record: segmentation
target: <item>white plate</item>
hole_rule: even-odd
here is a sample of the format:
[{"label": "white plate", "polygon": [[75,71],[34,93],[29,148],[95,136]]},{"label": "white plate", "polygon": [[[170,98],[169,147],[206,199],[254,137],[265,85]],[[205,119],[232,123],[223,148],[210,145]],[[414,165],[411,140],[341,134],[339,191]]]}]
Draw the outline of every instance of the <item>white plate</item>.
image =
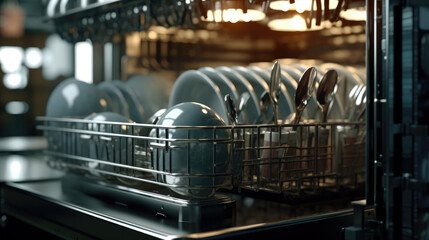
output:
[{"label": "white plate", "polygon": [[173,83],[167,79],[166,79],[161,76],[149,74],[140,74],[132,76],[126,83],[126,84],[132,88],[144,110],[144,119],[146,120],[156,112],[161,109],[167,108],[168,104],[169,94],[171,90]]},{"label": "white plate", "polygon": [[257,97],[251,84],[241,75],[231,68],[222,66],[223,67],[217,67],[216,70],[217,70],[223,74],[233,82],[237,90],[240,95],[244,93],[244,92],[248,92],[251,96],[247,105],[244,111],[246,111],[248,118],[248,123],[246,124],[253,124],[257,122],[261,114],[261,110],[260,110],[258,97]]},{"label": "white plate", "polygon": [[291,65],[289,65],[293,68],[297,69],[302,72],[305,72],[306,69],[310,67],[314,67],[316,66],[301,64],[303,63],[296,63]]},{"label": "white plate", "polygon": [[97,85],[97,88],[104,92],[109,96],[112,101],[112,111],[115,112],[119,113],[125,116],[125,117],[129,117],[129,106],[124,96],[120,90],[113,84],[110,82],[102,82]]},{"label": "white plate", "polygon": [[[129,86],[125,84],[125,82],[118,80],[113,80],[112,83],[113,84],[119,89],[124,96],[129,106],[130,119],[138,123],[146,123],[145,120],[144,109],[143,107],[140,103],[135,93]],[[146,120],[148,117],[150,116],[146,116]]]},{"label": "white plate", "polygon": [[[238,104],[240,100],[240,97],[236,89],[234,84],[224,75],[218,71],[213,68],[209,67],[204,67],[197,70],[201,72],[211,79],[219,88],[222,97],[224,98],[226,94],[230,95],[235,104]],[[247,117],[245,112],[242,112],[245,114],[240,114],[238,119],[240,123],[247,122]]]},{"label": "white plate", "polygon": [[[264,92],[269,92],[269,87],[267,83],[258,75],[253,72],[247,70],[247,68],[240,66],[234,66],[230,68],[234,70],[246,79],[252,86],[255,92],[257,99],[257,100],[260,104],[261,97]],[[268,113],[273,113],[272,107],[270,107],[267,112]],[[272,119],[272,114],[267,114],[268,119]],[[258,123],[263,123],[261,122],[255,122]]]},{"label": "white plate", "polygon": [[172,107],[180,103],[189,102],[197,102],[205,105],[209,107],[219,114],[219,115],[225,122],[229,123],[227,115],[227,110],[222,96],[219,88],[208,76],[199,71],[193,70],[188,70],[183,73],[178,77],[173,86],[169,101],[169,107]]},{"label": "white plate", "polygon": [[[285,120],[291,113],[295,112],[295,109],[293,104],[293,100],[287,91],[286,87],[282,81],[281,86],[279,102],[279,110],[281,118],[281,119]],[[268,85],[270,81],[270,76],[268,72],[261,68],[256,66],[248,66],[248,70],[253,72],[261,77],[267,84]]]},{"label": "white plate", "polygon": [[286,66],[281,66],[281,69],[286,72],[285,73],[289,74],[290,78],[294,80],[298,83],[300,78],[302,74],[302,71],[299,70],[295,68],[291,68]]},{"label": "white plate", "polygon": [[241,74],[251,85],[252,85],[255,92],[256,96],[260,98],[262,94],[266,91],[269,91],[269,87],[267,83],[258,75],[253,72],[248,71],[248,69],[244,67],[240,66],[234,66],[230,68]]},{"label": "white plate", "polygon": [[365,68],[349,66],[346,66],[345,69],[351,73],[354,77],[362,82],[362,83],[366,83],[366,70]]}]

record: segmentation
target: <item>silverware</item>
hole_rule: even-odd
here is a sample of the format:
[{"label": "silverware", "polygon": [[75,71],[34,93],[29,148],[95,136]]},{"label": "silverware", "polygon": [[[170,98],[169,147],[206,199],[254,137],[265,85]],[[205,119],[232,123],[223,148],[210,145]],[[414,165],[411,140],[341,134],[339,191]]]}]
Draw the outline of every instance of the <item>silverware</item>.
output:
[{"label": "silverware", "polygon": [[224,98],[225,103],[227,108],[227,114],[230,124],[234,125],[238,124],[238,116],[234,102],[229,94],[226,94]]},{"label": "silverware", "polygon": [[280,64],[276,61],[274,64],[271,72],[269,89],[270,93],[269,95],[272,103],[273,105],[273,118],[274,124],[278,124],[279,109],[278,108],[278,98],[280,93],[281,75],[281,69]]},{"label": "silverware", "polygon": [[246,92],[245,92],[240,95],[240,101],[238,105],[238,109],[236,110],[237,114],[237,120],[238,122],[238,117],[240,117],[240,115],[242,112],[246,107],[249,101],[250,97],[250,93]]},{"label": "silverware", "polygon": [[326,72],[323,76],[321,82],[320,82],[318,87],[316,96],[318,104],[321,109],[323,116],[323,122],[327,122],[327,114],[333,98],[336,92],[337,88],[338,73],[335,70],[331,69]]},{"label": "silverware", "polygon": [[294,122],[295,125],[298,124],[301,118],[302,114],[310,99],[315,88],[316,77],[317,73],[316,69],[314,67],[310,67],[304,72],[299,81],[297,89],[295,95],[295,100],[296,110]]},{"label": "silverware", "polygon": [[267,123],[267,111],[269,107],[271,101],[269,92],[265,91],[261,94],[260,98],[260,102],[261,114],[257,122],[258,123]]}]

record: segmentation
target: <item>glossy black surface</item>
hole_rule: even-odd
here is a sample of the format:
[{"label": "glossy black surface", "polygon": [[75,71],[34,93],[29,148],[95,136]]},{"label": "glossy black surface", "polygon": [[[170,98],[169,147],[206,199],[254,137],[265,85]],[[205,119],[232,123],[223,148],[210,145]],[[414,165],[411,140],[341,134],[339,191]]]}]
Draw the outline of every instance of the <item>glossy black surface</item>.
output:
[{"label": "glossy black surface", "polygon": [[[179,222],[173,219],[163,218],[138,209],[125,206],[119,203],[110,202],[105,199],[89,196],[77,190],[64,190],[60,180],[53,180],[49,181],[21,183],[10,183],[5,186],[5,208],[6,214],[13,217],[59,236],[70,238],[88,238],[117,239],[126,235],[128,239],[138,239],[144,237],[159,239],[184,238],[231,238],[255,236],[263,236],[270,233],[280,233],[293,236],[317,236],[318,230],[332,239],[339,238],[342,226],[349,226],[353,223],[350,208],[350,197],[344,196],[339,196],[341,200],[311,199],[306,203],[301,203],[297,199],[295,204],[289,204],[277,196],[260,196],[256,193],[250,192],[243,192],[239,195],[232,192],[222,192],[236,200],[236,219],[235,226],[227,225],[219,221],[207,222],[203,224]],[[313,226],[314,231],[302,232],[306,225]],[[279,239],[283,235],[278,235]]]}]

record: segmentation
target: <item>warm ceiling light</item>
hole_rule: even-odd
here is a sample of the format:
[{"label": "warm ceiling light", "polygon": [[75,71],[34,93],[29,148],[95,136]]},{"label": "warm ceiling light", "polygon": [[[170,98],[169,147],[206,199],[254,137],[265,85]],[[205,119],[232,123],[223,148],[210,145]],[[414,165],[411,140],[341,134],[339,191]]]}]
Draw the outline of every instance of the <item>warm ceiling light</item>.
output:
[{"label": "warm ceiling light", "polygon": [[[310,11],[311,9],[312,0],[296,0],[295,3],[291,4],[288,0],[282,0],[278,1],[272,1],[270,4],[270,8],[274,10],[285,11],[294,10],[298,12],[298,13],[302,13],[305,11]],[[334,9],[336,8],[338,4],[338,0],[330,0],[329,3],[329,9]],[[325,7],[322,3],[322,11]]]},{"label": "warm ceiling light", "polygon": [[300,1],[296,1],[294,5],[295,5],[295,9],[298,13],[302,13],[307,10],[307,11],[311,9],[311,5],[312,1],[310,0],[302,0]]},{"label": "warm ceiling light", "polygon": [[270,8],[274,10],[285,11],[287,11],[291,9],[291,5],[289,1],[274,1],[270,3]]},{"label": "warm ceiling light", "polygon": [[307,29],[306,20],[302,17],[299,15],[295,15],[294,17],[290,18],[276,19],[272,20],[268,23],[268,27],[272,30],[277,31],[310,31],[319,30],[324,28],[323,25],[317,26],[315,24],[316,19],[312,19],[312,27],[309,29]]},{"label": "warm ceiling light", "polygon": [[235,23],[241,21],[241,22],[260,21],[264,19],[265,17],[265,13],[259,10],[252,9],[248,9],[246,14],[244,13],[242,9],[237,9],[231,8],[220,11],[222,10],[215,10],[214,12],[208,9],[207,18],[202,18],[202,20],[212,22],[228,22]]},{"label": "warm ceiling light", "polygon": [[346,11],[341,11],[340,13],[340,17],[346,19],[346,20],[355,21],[366,21],[366,13],[365,9],[350,9]]}]

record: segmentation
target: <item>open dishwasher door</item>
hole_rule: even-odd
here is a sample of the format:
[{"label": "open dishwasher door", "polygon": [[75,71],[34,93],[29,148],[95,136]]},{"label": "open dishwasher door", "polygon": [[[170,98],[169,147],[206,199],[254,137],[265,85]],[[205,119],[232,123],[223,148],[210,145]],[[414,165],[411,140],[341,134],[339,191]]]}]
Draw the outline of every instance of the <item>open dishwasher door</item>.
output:
[{"label": "open dishwasher door", "polygon": [[427,102],[429,67],[428,51],[429,47],[429,10],[428,3],[423,1],[398,1],[378,0],[368,1],[368,32],[367,59],[368,85],[367,146],[367,205],[374,205],[374,219],[365,222],[362,206],[357,208],[363,214],[357,214],[362,217],[355,222],[355,227],[346,229],[346,238],[351,239],[367,238],[380,239],[428,239],[428,223],[429,157],[427,148],[429,115]]}]

